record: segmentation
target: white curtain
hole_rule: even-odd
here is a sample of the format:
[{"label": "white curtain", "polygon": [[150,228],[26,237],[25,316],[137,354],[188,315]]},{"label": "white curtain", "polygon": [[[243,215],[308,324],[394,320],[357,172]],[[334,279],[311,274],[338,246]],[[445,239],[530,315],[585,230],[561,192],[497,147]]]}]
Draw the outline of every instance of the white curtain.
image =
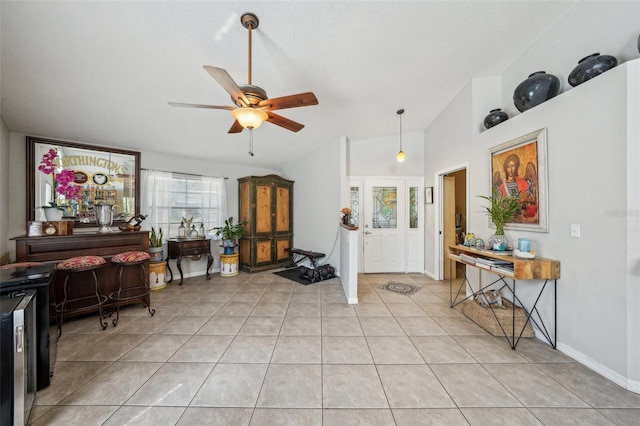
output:
[{"label": "white curtain", "polygon": [[171,186],[172,172],[153,170],[141,170],[141,196],[140,213],[147,216],[146,220],[142,223],[144,229],[150,230],[152,226],[156,227],[160,224],[169,222],[167,206],[171,206]]},{"label": "white curtain", "polygon": [[[176,236],[181,215],[172,207],[176,204],[172,202],[172,183],[177,180],[184,182],[186,178],[194,188],[189,194],[190,211],[194,208],[202,209],[200,219],[208,229],[223,225],[228,213],[225,179],[220,177],[198,176],[154,170],[141,170],[141,194],[140,213],[148,216],[142,224],[144,229],[149,230],[153,227],[163,227],[165,237]],[[196,201],[192,198],[199,195],[200,199]]]}]

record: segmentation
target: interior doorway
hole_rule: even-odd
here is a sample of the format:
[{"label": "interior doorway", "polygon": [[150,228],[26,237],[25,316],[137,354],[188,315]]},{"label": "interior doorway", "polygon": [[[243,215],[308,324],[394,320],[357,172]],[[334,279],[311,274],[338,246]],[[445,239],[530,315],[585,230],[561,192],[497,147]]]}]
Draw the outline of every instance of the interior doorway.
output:
[{"label": "interior doorway", "polygon": [[462,242],[467,231],[468,207],[468,163],[460,165],[436,172],[437,191],[439,195],[436,208],[436,224],[438,231],[435,243],[436,248],[434,262],[435,266],[434,275],[441,280],[456,279],[456,268],[449,268],[448,247]]},{"label": "interior doorway", "polygon": [[457,268],[449,268],[448,249],[449,245],[456,245],[463,242],[466,231],[466,169],[462,169],[443,176],[443,194],[442,217],[442,232],[443,246],[442,261],[443,279],[447,280],[450,278],[457,279],[456,272]]}]

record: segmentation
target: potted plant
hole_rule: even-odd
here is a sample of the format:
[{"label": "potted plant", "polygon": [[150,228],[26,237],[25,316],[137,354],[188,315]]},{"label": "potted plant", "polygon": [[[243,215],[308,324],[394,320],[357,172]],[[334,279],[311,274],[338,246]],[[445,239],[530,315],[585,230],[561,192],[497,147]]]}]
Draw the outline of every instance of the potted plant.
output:
[{"label": "potted plant", "polygon": [[221,227],[216,227],[211,229],[216,231],[214,235],[222,237],[222,247],[224,248],[224,252],[220,256],[220,277],[229,277],[238,275],[239,271],[239,254],[235,253],[235,248],[238,244],[238,240],[242,237],[244,231],[243,226],[248,222],[240,222],[234,223],[233,217],[230,217],[225,220],[225,225]]},{"label": "potted plant", "polygon": [[49,202],[49,205],[42,206],[38,207],[43,209],[45,217],[48,222],[55,221],[61,221],[63,217],[65,209],[59,206],[54,202]]},{"label": "potted plant", "polygon": [[225,225],[221,227],[215,227],[211,229],[215,231],[215,236],[221,236],[225,255],[234,254],[235,250],[234,249],[237,245],[239,240],[242,236],[244,231],[243,227],[247,222],[246,221],[234,223],[233,217],[230,217],[225,220]]},{"label": "potted plant", "polygon": [[489,237],[489,248],[495,250],[502,251],[510,249],[511,245],[504,232],[504,227],[508,221],[512,219],[521,208],[520,193],[513,195],[503,195],[494,187],[492,190],[492,196],[478,196],[490,202],[490,206],[483,206],[487,214],[496,226],[496,230],[494,234]]},{"label": "potted plant", "polygon": [[163,231],[161,227],[159,227],[157,233],[155,227],[151,227],[151,232],[149,238],[149,252],[151,255],[150,262],[159,262],[163,260]]},{"label": "potted plant", "polygon": [[[43,155],[38,170],[44,174],[53,176],[53,188],[55,188],[53,195],[54,200],[57,199],[58,195],[64,196],[64,200],[78,200],[81,195],[81,187],[74,184],[75,176],[74,170],[66,169],[61,169],[58,152],[54,149],[51,149]],[[58,221],[62,220],[63,214],[67,210],[53,201],[46,206],[41,206],[44,212],[47,221]]]}]

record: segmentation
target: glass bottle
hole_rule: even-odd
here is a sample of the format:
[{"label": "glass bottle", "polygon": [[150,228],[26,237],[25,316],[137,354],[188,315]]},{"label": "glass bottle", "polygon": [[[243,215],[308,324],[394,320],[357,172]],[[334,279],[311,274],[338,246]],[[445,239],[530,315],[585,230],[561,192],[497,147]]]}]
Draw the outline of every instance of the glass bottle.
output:
[{"label": "glass bottle", "polygon": [[198,235],[201,237],[205,237],[205,228],[203,223],[201,223],[199,228]]},{"label": "glass bottle", "polygon": [[189,232],[189,236],[190,238],[199,236],[198,235],[198,232],[195,227],[195,225],[192,225],[191,230]]},{"label": "glass bottle", "polygon": [[186,236],[186,229],[182,220],[180,226],[178,229],[178,237],[181,238],[185,238]]}]

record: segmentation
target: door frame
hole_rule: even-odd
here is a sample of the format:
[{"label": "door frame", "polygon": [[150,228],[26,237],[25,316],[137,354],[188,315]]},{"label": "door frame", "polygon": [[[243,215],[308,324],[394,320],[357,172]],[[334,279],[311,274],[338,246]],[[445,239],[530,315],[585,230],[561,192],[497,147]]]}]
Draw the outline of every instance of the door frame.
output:
[{"label": "door frame", "polygon": [[468,225],[470,204],[469,193],[470,178],[469,166],[469,162],[464,162],[439,170],[434,173],[434,182],[436,182],[436,197],[434,197],[434,205],[435,214],[434,223],[436,227],[435,231],[434,246],[434,275],[436,280],[443,280],[443,270],[442,266],[444,257],[443,231],[443,198],[444,176],[461,170],[466,170],[466,177],[465,181],[466,191],[466,220],[465,229],[469,229]]}]

